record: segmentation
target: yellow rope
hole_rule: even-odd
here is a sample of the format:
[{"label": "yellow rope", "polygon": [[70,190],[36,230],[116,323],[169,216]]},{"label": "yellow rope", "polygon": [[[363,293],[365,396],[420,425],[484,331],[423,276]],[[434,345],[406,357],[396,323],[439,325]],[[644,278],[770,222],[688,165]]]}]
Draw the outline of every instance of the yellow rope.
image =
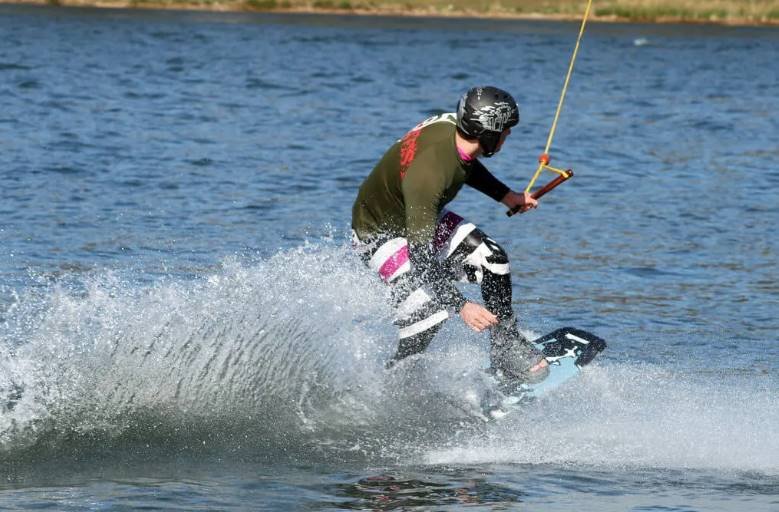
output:
[{"label": "yellow rope", "polygon": [[581,24],[580,29],[572,55],[553,121],[547,140],[544,152],[539,159],[540,164],[525,191],[529,193],[543,169],[548,167],[549,158],[548,156],[550,149],[569,84],[579,49],[591,8],[592,0],[589,0]]},{"label": "yellow rope", "polygon": [[568,177],[570,172],[569,170],[565,170],[542,164],[541,167],[561,175],[565,177]]}]

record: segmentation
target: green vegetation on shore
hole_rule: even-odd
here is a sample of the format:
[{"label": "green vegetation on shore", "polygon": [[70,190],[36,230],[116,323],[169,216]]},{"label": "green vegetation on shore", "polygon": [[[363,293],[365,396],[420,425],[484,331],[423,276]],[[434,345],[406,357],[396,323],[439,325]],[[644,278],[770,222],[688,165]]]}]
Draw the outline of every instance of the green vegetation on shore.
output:
[{"label": "green vegetation on shore", "polygon": [[[131,7],[231,10],[316,12],[340,12],[344,13],[457,16],[575,19],[581,16],[586,5],[586,0],[17,0],[23,3],[39,3],[70,6]],[[660,22],[696,22],[744,24],[779,24],[779,0],[593,0],[592,19],[608,21]],[[12,4],[16,0],[0,0]]]}]

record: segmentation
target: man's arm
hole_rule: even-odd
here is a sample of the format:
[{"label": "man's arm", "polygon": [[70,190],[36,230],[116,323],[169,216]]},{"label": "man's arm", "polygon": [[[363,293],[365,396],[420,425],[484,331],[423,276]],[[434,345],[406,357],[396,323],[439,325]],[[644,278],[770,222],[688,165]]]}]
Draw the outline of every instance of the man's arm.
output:
[{"label": "man's arm", "polygon": [[473,162],[471,172],[466,183],[472,187],[487,195],[496,201],[503,203],[511,209],[517,207],[521,207],[520,211],[524,212],[530,209],[537,207],[537,202],[528,192],[518,193],[514,192],[507,186],[487,170],[485,166],[477,160]]},{"label": "man's arm", "polygon": [[503,199],[510,190],[510,188],[497,178],[478,160],[474,160],[471,165],[471,170],[466,181],[467,184],[472,187],[499,202]]}]

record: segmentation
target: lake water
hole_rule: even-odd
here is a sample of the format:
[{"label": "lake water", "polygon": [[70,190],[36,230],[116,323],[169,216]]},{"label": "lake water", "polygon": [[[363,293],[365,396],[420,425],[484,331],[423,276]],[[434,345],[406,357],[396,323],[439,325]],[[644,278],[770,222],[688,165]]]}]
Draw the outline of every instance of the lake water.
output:
[{"label": "lake water", "polygon": [[426,355],[396,372],[382,369],[396,342],[385,291],[350,252],[348,234],[351,205],[359,183],[389,144],[430,113],[452,111],[460,94],[474,84],[495,84],[515,93],[523,119],[500,154],[486,162],[495,174],[519,190],[526,185],[542,150],[578,27],[575,23],[0,7],[0,509],[107,510],[550,510],[646,511],[779,510],[779,236],[779,29],[592,24],[587,32],[552,151],[553,163],[576,170],[576,177],[545,198],[537,211],[508,219],[501,206],[467,188],[452,205],[503,244],[512,259],[516,310],[526,331],[539,335],[562,325],[575,325],[603,336],[610,346],[570,389],[495,423],[483,424],[468,413],[468,397],[485,391],[478,376],[487,363],[487,340],[450,321]]}]

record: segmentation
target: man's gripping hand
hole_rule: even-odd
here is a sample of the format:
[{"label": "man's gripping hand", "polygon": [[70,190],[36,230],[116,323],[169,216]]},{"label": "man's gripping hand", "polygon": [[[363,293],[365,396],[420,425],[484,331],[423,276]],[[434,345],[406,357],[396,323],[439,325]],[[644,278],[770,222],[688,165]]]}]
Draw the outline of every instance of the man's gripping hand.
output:
[{"label": "man's gripping hand", "polygon": [[480,332],[497,324],[498,318],[488,310],[481,305],[467,301],[459,313],[465,323],[475,331]]},{"label": "man's gripping hand", "polygon": [[512,211],[517,207],[519,212],[525,212],[538,206],[538,201],[531,196],[531,194],[524,192],[520,194],[509,190],[501,201],[505,205]]}]

